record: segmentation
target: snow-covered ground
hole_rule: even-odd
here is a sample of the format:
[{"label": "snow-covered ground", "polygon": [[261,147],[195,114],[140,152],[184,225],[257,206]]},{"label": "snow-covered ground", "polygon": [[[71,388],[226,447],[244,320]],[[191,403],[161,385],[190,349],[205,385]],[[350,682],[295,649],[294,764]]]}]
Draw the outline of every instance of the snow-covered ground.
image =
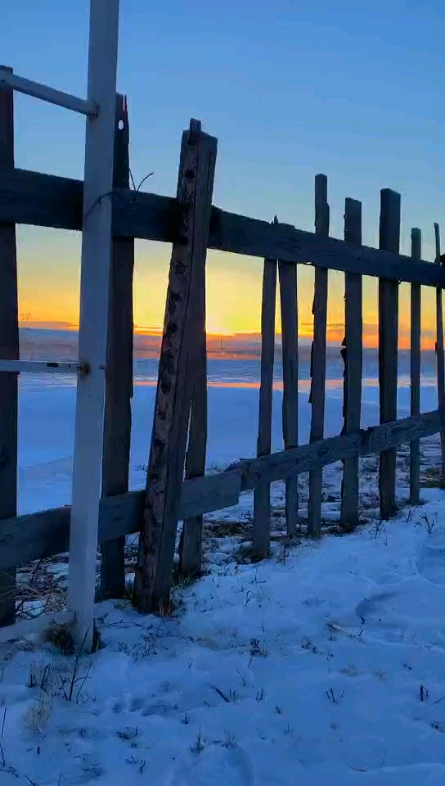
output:
[{"label": "snow-covered ground", "polygon": [[193,585],[175,589],[176,612],[170,618],[140,617],[125,602],[105,603],[98,608],[103,649],[78,663],[38,640],[2,646],[0,653],[0,785],[33,784],[40,786],[70,786],[93,783],[115,786],[149,783],[166,786],[325,786],[329,784],[380,786],[431,786],[445,783],[445,565],[445,519],[443,491],[426,490],[430,503],[389,523],[369,525],[346,537],[326,537],[316,543],[304,542],[289,549],[277,546],[271,559],[255,565],[241,565],[229,559]]},{"label": "snow-covered ground", "polygon": [[[273,484],[272,558],[249,565],[251,494],[243,495],[240,506],[205,517],[205,567],[208,573],[198,581],[174,587],[174,614],[161,618],[136,614],[126,600],[98,605],[101,650],[76,660],[39,636],[0,646],[0,786],[77,786],[93,783],[115,786],[151,783],[161,786],[314,786],[361,784],[365,786],[428,786],[445,783],[445,492],[429,487],[437,485],[438,439],[422,440],[422,504],[416,511],[403,506],[407,498],[408,448],[398,451],[398,498],[402,506],[398,518],[383,525],[378,518],[377,461],[372,457],[361,462],[361,527],[352,535],[336,537],[342,466],[334,465],[324,472],[323,524],[327,536],[317,543],[306,540],[303,529],[291,546],[284,536],[283,485]],[[24,377],[20,382],[19,461],[19,495],[20,513],[70,503],[75,392],[72,379]],[[231,461],[255,454],[258,394],[251,372],[223,365],[210,377],[208,471],[225,468]],[[134,390],[131,488],[144,486],[154,399],[153,375],[140,373]],[[62,557],[18,572],[24,610],[46,598],[51,609],[64,604],[67,563]],[[326,435],[339,433],[342,423],[342,380],[335,376],[327,382]],[[378,423],[378,388],[371,374],[364,384],[362,426]],[[300,442],[307,441],[309,424],[308,383],[302,379],[299,404]],[[281,396],[277,379],[273,424],[273,449],[281,449]],[[437,406],[433,377],[423,377],[422,410]],[[409,386],[400,378],[398,416],[409,415]],[[300,477],[301,523],[306,513],[307,482]],[[128,543],[129,582],[135,549]]]}]

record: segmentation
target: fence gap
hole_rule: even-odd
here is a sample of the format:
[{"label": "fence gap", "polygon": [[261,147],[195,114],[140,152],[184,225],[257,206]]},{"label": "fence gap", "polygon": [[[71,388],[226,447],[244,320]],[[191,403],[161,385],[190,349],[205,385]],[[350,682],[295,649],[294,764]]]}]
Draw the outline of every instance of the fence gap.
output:
[{"label": "fence gap", "polygon": [[[323,439],[324,432],[326,362],[327,299],[328,295],[328,270],[316,267],[315,273],[313,309],[314,321],[311,358],[311,386],[309,402],[312,406],[310,436],[310,443]],[[314,537],[319,537],[321,530],[322,489],[323,472],[321,468],[309,472],[308,522],[308,534]],[[327,176],[320,174],[315,177],[315,235],[329,237],[330,212],[327,196]]]},{"label": "fence gap", "polygon": [[174,243],[171,258],[152,435],[148,469],[144,515],[140,537],[133,598],[135,605],[142,611],[147,612],[168,607],[170,594],[174,553],[187,443],[187,434],[192,396],[194,320],[196,310],[190,307],[196,302],[200,271],[204,270],[208,243],[217,143],[215,138],[202,133],[200,123],[192,120],[189,131],[183,133],[177,192],[177,200],[182,212],[179,241]]},{"label": "fence gap", "polygon": [[[261,376],[259,398],[259,411],[257,449],[257,457],[271,454],[272,432],[273,376],[274,368],[276,302],[277,268],[277,261],[265,258],[263,269],[261,328],[262,345],[261,350]],[[268,554],[270,546],[271,519],[270,514],[270,484],[260,482],[254,490],[253,550],[256,556],[263,557]]]},{"label": "fence gap", "polygon": [[[380,277],[379,282],[379,378],[380,400],[380,424],[397,420],[397,382],[398,334],[398,282]],[[380,248],[398,254],[400,242],[400,194],[388,189],[381,189],[380,227]],[[379,489],[380,495],[380,514],[382,519],[388,519],[396,513],[396,448],[380,453]]]},{"label": "fence gap", "polygon": [[[194,311],[193,343],[194,351],[191,413],[189,435],[185,468],[186,479],[204,476],[206,465],[207,427],[207,358],[206,335],[206,278],[205,264],[201,264],[196,271],[196,301]],[[203,515],[184,519],[181,535],[179,550],[179,571],[186,576],[196,575],[201,571],[202,563],[203,523]]]},{"label": "fence gap", "polygon": [[[131,400],[133,393],[133,294],[134,240],[130,238],[112,238],[112,260],[110,284],[109,325],[108,338],[102,476],[102,496],[107,497],[128,492],[131,431]],[[100,598],[119,598],[125,595],[125,566],[124,562],[125,536],[103,544],[100,581]],[[121,95],[116,95],[116,118],[114,160],[113,187],[129,188],[129,124],[126,98]]]},{"label": "fence gap", "polygon": [[[298,446],[298,308],[297,285],[297,270],[296,265],[279,262],[278,268],[279,272],[281,315],[282,349],[283,392],[282,409],[282,422],[283,442],[286,450]],[[292,537],[296,533],[298,522],[298,475],[293,475],[285,479],[285,515],[287,536]]]},{"label": "fence gap", "polygon": [[[443,311],[442,288],[436,288],[436,354],[438,406],[441,409],[445,408],[445,375],[444,352],[443,317]],[[440,431],[441,456],[440,485],[445,487],[445,431]],[[442,265],[440,244],[440,230],[439,226],[436,222],[434,225],[435,237],[436,264]]]},{"label": "fence gap", "polygon": [[[421,367],[421,288],[419,284],[413,283],[411,287],[411,313],[410,336],[410,394],[411,398],[410,415],[420,415]],[[420,443],[418,439],[410,442],[410,504],[417,505],[420,501]],[[421,260],[421,230],[417,228],[411,228],[411,258],[415,261]]]},{"label": "fence gap", "polygon": [[[360,430],[362,383],[363,329],[362,302],[362,276],[355,273],[345,273],[345,335],[342,352],[345,365],[344,380],[344,406],[343,410],[344,426],[342,433],[347,434]],[[341,492],[341,503],[340,526],[347,530],[355,528],[359,520],[359,457],[355,456],[345,459]],[[362,245],[362,202],[347,198],[345,202],[344,229],[344,238],[346,242]]]},{"label": "fence gap", "polygon": [[[0,443],[2,447],[2,459],[0,463],[0,518],[5,519],[17,515],[17,438],[18,416],[18,375],[11,373],[3,373],[0,383]],[[10,360],[19,360],[18,300],[17,281],[16,235],[15,224],[1,222],[0,227],[0,358]],[[14,169],[14,102],[12,89],[3,84],[0,88],[0,168],[2,175],[6,175]],[[16,589],[16,567],[0,570],[0,626],[11,625],[15,619]]]}]

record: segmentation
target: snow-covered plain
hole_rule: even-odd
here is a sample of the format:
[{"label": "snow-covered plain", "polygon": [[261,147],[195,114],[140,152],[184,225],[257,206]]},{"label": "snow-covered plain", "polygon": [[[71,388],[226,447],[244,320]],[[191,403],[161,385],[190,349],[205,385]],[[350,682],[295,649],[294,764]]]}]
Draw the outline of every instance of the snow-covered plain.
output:
[{"label": "snow-covered plain", "polygon": [[142,617],[123,602],[101,604],[99,611],[103,650],[80,661],[71,702],[66,699],[75,661],[36,640],[2,647],[0,695],[1,755],[0,784],[7,786],[22,782],[48,786],[94,783],[118,786],[150,782],[162,786],[241,786],[355,784],[370,786],[427,786],[445,783],[445,569],[445,518],[442,492],[427,490],[430,502],[414,513],[384,525],[366,526],[348,537],[326,537],[319,543],[303,542],[291,548],[276,547],[269,562],[241,566],[229,558],[194,585],[174,590],[177,611],[169,618]]},{"label": "snow-covered plain", "polygon": [[[207,517],[205,548],[207,576],[174,589],[175,612],[169,617],[140,616],[125,601],[101,603],[98,609],[102,650],[77,662],[37,636],[0,646],[0,786],[25,783],[40,786],[72,786],[93,783],[115,786],[150,783],[168,786],[325,786],[329,784],[376,786],[428,786],[445,783],[445,495],[437,488],[422,488],[423,505],[416,509],[402,508],[398,518],[386,524],[378,521],[376,461],[371,459],[362,462],[362,527],[347,537],[324,536],[320,542],[309,542],[303,534],[290,546],[283,537],[282,485],[275,484],[272,554],[269,560],[252,565],[242,556],[249,537],[250,495],[237,508]],[[70,380],[42,378],[21,380],[19,486],[21,512],[69,503],[73,436],[74,388]],[[226,466],[235,459],[254,454],[258,393],[241,372],[240,379],[233,373],[210,375],[208,471]],[[134,397],[131,487],[143,486],[154,396],[150,375],[139,374]],[[337,517],[341,473],[336,465],[325,472],[323,515],[326,533]],[[338,433],[341,426],[341,380],[331,379],[328,386],[326,434]],[[378,422],[378,387],[371,376],[363,389],[363,426]],[[424,440],[422,456],[423,483],[429,486],[438,464],[437,440]],[[407,450],[398,455],[398,499],[403,502],[407,495]],[[43,591],[51,574],[62,587],[67,567],[62,560],[46,563]],[[301,443],[307,438],[309,419],[306,383],[300,389]],[[281,395],[277,389],[274,413],[274,448],[280,448]],[[432,379],[424,378],[422,409],[436,406]],[[409,387],[400,378],[399,417],[408,414]],[[301,478],[301,512],[304,519],[306,486]],[[20,574],[23,583],[35,567]],[[132,552],[129,545],[129,579]]]}]

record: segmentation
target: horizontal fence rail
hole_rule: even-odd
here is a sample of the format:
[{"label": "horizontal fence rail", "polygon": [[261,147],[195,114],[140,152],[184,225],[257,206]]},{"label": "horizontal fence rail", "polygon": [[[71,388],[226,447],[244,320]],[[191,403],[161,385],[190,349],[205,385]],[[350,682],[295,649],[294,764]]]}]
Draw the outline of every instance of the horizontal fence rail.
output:
[{"label": "horizontal fence rail", "polygon": [[0,359],[0,372],[15,373],[19,374],[23,372],[30,373],[59,373],[63,374],[68,373],[87,373],[88,369],[77,362],[63,361],[38,361],[16,360],[10,360]]},{"label": "horizontal fence rail", "polygon": [[[241,492],[252,490],[260,483],[269,483],[285,479],[297,474],[308,472],[354,456],[369,456],[438,433],[445,427],[445,410],[436,410],[348,434],[330,438],[260,457],[241,461],[222,472],[183,482],[179,516],[180,520],[238,505]],[[54,509],[7,519],[0,521],[0,570],[66,552],[69,544],[70,506]],[[99,544],[140,531],[146,491],[140,490],[102,499],[100,505],[99,530]]]},{"label": "horizontal fence rail", "polygon": [[[379,249],[355,245],[333,238],[313,234],[286,224],[274,224],[224,211],[213,206],[210,221],[209,248],[238,254],[279,260],[285,263],[309,264],[320,268],[442,288],[445,288],[445,269],[431,262],[414,260],[410,257]],[[82,227],[82,201],[83,183],[77,180],[16,169],[2,174],[0,185],[0,222],[27,224],[80,231]],[[113,218],[112,229],[114,237],[127,237],[174,243],[180,241],[181,211],[175,198],[122,189],[116,189],[102,197],[113,201]]]},{"label": "horizontal fence rail", "polygon": [[16,91],[21,93],[70,110],[88,116],[96,116],[98,113],[98,108],[95,103],[55,89],[45,85],[19,76],[11,73],[7,70],[0,67],[0,82],[4,82]]}]

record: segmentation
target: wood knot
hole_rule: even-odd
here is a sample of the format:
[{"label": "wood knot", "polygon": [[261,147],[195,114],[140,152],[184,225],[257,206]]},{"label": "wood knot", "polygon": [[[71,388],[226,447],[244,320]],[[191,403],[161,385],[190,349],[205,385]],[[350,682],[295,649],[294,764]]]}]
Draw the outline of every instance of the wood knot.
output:
[{"label": "wood knot", "polygon": [[[186,270],[186,265],[181,261],[177,261],[175,267],[175,273],[181,276],[183,276]],[[180,296],[178,296],[179,298],[180,300]]]}]

